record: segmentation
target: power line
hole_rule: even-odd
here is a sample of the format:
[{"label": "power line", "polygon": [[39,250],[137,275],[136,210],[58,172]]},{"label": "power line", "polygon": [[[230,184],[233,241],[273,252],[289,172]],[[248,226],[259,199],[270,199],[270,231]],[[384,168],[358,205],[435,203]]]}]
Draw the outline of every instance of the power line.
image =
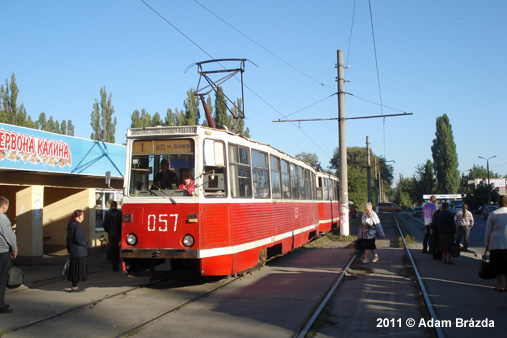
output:
[{"label": "power line", "polygon": [[332,89],[335,89],[317,80],[311,76],[305,73],[296,67],[292,65],[274,53],[270,50],[254,40],[242,32],[234,26],[225,20],[196,0],[194,0],[197,4],[214,16],[225,24],[229,26],[241,35],[259,47],[263,49],[277,59],[288,66],[301,74],[306,77],[322,86]]},{"label": "power line", "polygon": [[[380,104],[382,116],[384,114],[383,109],[382,95],[381,90],[380,79],[378,63],[375,37],[373,21],[371,5],[371,0],[368,0],[369,7],[370,19],[372,35],[374,51],[375,61],[376,67],[377,79],[379,94]],[[385,118],[383,121],[383,130],[384,152],[384,157],[386,157],[385,142],[386,142],[385,137]]]},{"label": "power line", "polygon": [[214,57],[201,47],[189,37],[186,35],[174,25],[167,19],[158,12],[152,7],[143,0],[139,0],[149,8],[163,20],[176,30],[178,32],[182,35],[189,41],[212,59],[214,59]]},{"label": "power line", "polygon": [[352,16],[350,32],[348,45],[347,56],[347,68],[345,68],[345,77],[347,72],[348,69],[350,52],[351,48],[351,44],[353,29],[355,17],[356,5],[356,0],[354,0]]}]

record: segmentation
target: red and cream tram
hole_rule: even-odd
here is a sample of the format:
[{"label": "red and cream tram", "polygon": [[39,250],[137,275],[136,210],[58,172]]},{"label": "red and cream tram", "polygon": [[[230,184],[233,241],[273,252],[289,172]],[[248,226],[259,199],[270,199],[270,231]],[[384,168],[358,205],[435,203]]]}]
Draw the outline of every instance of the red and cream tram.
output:
[{"label": "red and cream tram", "polygon": [[[252,268],[268,256],[288,252],[306,243],[323,229],[327,232],[338,216],[331,196],[338,196],[334,190],[336,178],[332,179],[327,175],[317,178],[317,172],[307,164],[269,146],[240,136],[229,131],[197,126],[180,126],[129,129],[127,133],[127,161],[125,175],[122,240],[120,254],[124,272],[135,274],[167,261],[171,263],[172,268],[191,267],[197,269],[201,275],[230,275]],[[172,176],[182,177],[183,171],[190,170],[195,191],[179,190],[177,183],[166,184],[160,183],[162,165],[166,171],[168,162]],[[324,221],[319,220],[319,211],[322,203]],[[322,192],[322,201],[317,200],[318,191]],[[323,185],[316,188],[318,181]]]}]

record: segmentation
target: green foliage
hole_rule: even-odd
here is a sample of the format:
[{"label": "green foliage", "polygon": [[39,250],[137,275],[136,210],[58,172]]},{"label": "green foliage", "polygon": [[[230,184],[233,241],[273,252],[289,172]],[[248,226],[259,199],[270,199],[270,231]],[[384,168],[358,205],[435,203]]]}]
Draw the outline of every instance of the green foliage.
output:
[{"label": "green foliage", "polygon": [[[363,205],[367,202],[368,196],[367,153],[366,148],[358,147],[348,147],[347,152],[348,189],[349,200],[354,202],[357,205]],[[371,177],[372,189],[375,185],[375,172],[379,173],[381,178],[385,196],[387,200],[392,200],[393,194],[391,187],[393,179],[393,174],[394,168],[390,165],[386,164],[385,159],[381,157],[372,156],[371,165]],[[330,162],[331,168],[336,169],[336,175],[339,176],[339,150],[337,147]],[[372,197],[375,195],[372,190]]]},{"label": "green foliage", "polygon": [[223,125],[229,129],[232,127],[231,118],[228,113],[226,99],[222,88],[219,86],[216,92],[215,103],[215,113],[213,117],[216,128],[223,128]]},{"label": "green foliage", "polygon": [[457,193],[459,186],[459,182],[458,159],[455,146],[452,129],[448,116],[445,114],[436,119],[436,129],[435,138],[431,147],[437,184],[437,193],[450,194]]},{"label": "green foliage", "polygon": [[320,164],[318,157],[315,153],[310,153],[302,152],[295,155],[296,158],[310,165],[315,168],[317,168]]}]

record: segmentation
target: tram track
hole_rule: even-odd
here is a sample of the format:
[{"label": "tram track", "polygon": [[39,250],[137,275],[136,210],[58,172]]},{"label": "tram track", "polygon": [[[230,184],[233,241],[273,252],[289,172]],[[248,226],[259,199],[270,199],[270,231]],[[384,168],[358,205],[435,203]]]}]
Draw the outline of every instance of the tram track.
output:
[{"label": "tram track", "polygon": [[[42,323],[61,316],[95,305],[103,301],[117,297],[139,289],[147,287],[161,282],[161,280],[156,280],[146,283],[142,284],[107,296],[87,302],[73,306],[63,311],[60,311],[44,317],[13,327],[2,332],[2,335],[11,333],[19,331]],[[52,278],[47,280],[50,282],[44,284],[48,284],[52,282],[55,282],[56,278]],[[58,281],[62,278],[58,277]]]},{"label": "tram track", "polygon": [[[343,270],[338,276],[335,283],[330,288],[325,295],[319,305],[315,307],[313,312],[309,315],[309,319],[304,326],[294,337],[297,338],[305,338],[315,325],[319,317],[323,312],[324,308],[328,305],[333,295],[336,291],[347,274],[349,269],[356,259],[356,255],[353,255]],[[412,266],[417,284],[424,301],[424,305],[428,311],[431,321],[437,322],[438,318],[434,310],[433,305],[427,291],[414,259],[409,248],[402,230],[398,221],[398,215],[393,214],[393,217],[398,235],[399,235],[402,240],[406,254],[408,257]],[[439,338],[445,337],[441,328],[439,327],[434,327],[435,336]]]},{"label": "tram track", "polygon": [[[56,312],[4,330],[0,330],[0,336],[12,334],[22,334],[25,329],[32,330],[46,323],[50,326],[54,326],[56,323],[50,323],[58,318],[64,322],[72,322],[73,315],[85,310],[90,310],[94,313],[99,313],[105,310],[96,310],[96,306],[102,304],[113,308],[117,305],[107,305],[107,302],[116,299],[125,304],[124,308],[128,308],[129,299],[136,297],[135,292],[144,288],[157,289],[151,292],[159,299],[164,299],[168,294],[173,294],[172,289],[177,294],[186,294],[191,295],[166,308],[159,306],[160,310],[148,318],[142,318],[139,322],[123,327],[119,326],[120,333],[116,332],[110,332],[113,337],[126,337],[154,322],[188,305],[207,297],[217,291],[226,287],[253,270],[241,274],[216,280],[209,277],[189,277],[185,273],[180,277],[176,277],[170,280],[164,279],[159,279],[128,288],[118,292],[84,302]],[[138,318],[134,315],[135,309],[130,318]],[[204,289],[200,285],[207,285]],[[121,297],[126,298],[125,302]],[[50,279],[54,282],[55,278]]]}]

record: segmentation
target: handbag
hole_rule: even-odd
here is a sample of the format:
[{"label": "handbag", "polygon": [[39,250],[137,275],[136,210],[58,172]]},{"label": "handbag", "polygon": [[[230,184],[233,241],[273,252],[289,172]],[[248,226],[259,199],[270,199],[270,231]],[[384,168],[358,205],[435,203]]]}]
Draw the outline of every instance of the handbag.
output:
[{"label": "handbag", "polygon": [[452,250],[451,254],[453,258],[456,258],[460,256],[460,250],[461,252],[460,245],[459,243],[455,243],[452,248]]},{"label": "handbag", "polygon": [[69,274],[70,264],[70,260],[68,257],[66,260],[65,258],[62,274],[62,276],[68,276]]},{"label": "handbag", "polygon": [[10,269],[9,268],[7,286],[10,289],[16,288],[20,286],[24,283],[24,274],[22,270],[17,266],[12,265]]},{"label": "handbag", "polygon": [[485,253],[482,257],[482,258],[479,270],[478,276],[483,279],[492,279],[496,277],[494,273],[489,259],[489,255],[486,255],[486,251]]},{"label": "handbag", "polygon": [[356,250],[363,250],[364,252],[365,248],[365,240],[364,238],[360,238],[356,240],[354,246]]}]

